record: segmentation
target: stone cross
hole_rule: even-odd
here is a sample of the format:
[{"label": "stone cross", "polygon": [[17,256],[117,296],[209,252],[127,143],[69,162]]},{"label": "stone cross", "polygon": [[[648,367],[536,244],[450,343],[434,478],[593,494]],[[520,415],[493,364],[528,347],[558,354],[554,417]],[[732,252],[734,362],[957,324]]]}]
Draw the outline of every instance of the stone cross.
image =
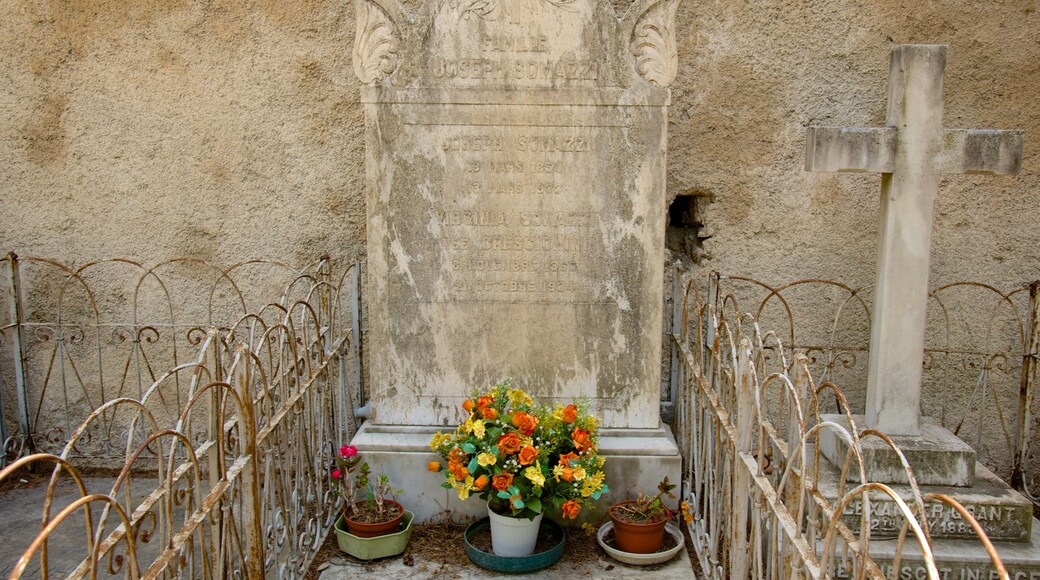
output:
[{"label": "stone cross", "polygon": [[919,436],[921,428],[920,403],[933,211],[941,173],[1017,174],[1021,166],[1023,131],[943,129],[942,85],[948,47],[940,45],[901,45],[892,48],[891,55],[886,128],[809,127],[806,154],[806,171],[873,172],[882,174],[879,256],[870,343],[866,412],[866,425],[893,435]]}]

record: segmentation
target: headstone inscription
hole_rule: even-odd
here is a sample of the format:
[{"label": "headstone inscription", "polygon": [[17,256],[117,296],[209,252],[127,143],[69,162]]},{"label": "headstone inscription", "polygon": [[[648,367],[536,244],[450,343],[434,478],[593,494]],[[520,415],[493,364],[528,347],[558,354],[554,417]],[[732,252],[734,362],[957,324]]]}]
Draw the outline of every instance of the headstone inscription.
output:
[{"label": "headstone inscription", "polygon": [[[605,0],[482,0],[434,1],[406,7],[393,0],[357,0],[358,30],[353,54],[366,114],[366,177],[368,213],[368,332],[365,346],[372,417],[354,440],[389,454],[425,451],[430,427],[456,424],[469,391],[509,376],[547,402],[585,396],[605,428],[630,430],[614,441],[613,452],[663,455],[678,467],[678,451],[661,428],[659,416],[665,206],[664,202],[668,89],[677,69],[673,24],[679,0],[642,0],[620,20]],[[600,445],[609,455],[612,442]]]}]

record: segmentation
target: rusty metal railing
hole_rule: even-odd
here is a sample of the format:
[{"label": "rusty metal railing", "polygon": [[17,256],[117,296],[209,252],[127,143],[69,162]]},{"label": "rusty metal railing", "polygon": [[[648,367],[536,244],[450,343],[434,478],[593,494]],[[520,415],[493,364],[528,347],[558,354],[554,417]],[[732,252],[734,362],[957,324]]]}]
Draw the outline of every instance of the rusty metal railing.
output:
[{"label": "rusty metal railing", "polygon": [[[934,555],[928,517],[939,504],[949,506],[966,524],[964,537],[974,537],[989,556],[997,578],[1009,577],[996,551],[972,515],[950,497],[922,493],[901,451],[886,435],[872,430],[858,431],[851,410],[854,406],[830,378],[834,374],[834,353],[849,349],[834,342],[816,350],[823,355],[814,361],[796,339],[792,311],[781,290],[769,289],[769,296],[748,312],[741,309],[737,297],[725,289],[719,276],[713,275],[704,291],[677,272],[674,278],[673,379],[677,385],[675,395],[676,432],[684,462],[684,495],[696,514],[690,528],[696,557],[709,578],[855,578],[897,576],[905,572],[917,577],[941,578]],[[878,437],[902,459],[911,492],[906,499],[887,485],[868,481],[860,441]],[[826,430],[844,440],[849,450],[844,466],[831,466],[820,456],[820,437]],[[789,325],[779,333],[762,331],[761,319],[769,300],[781,302]],[[871,555],[872,535],[880,536],[879,524],[897,522],[886,534],[895,549],[887,561],[876,561]],[[838,311],[865,306],[857,291],[827,282],[848,292],[836,301]],[[844,415],[851,429],[821,418],[829,406]],[[870,504],[886,501],[893,516],[882,522]],[[846,484],[851,469],[857,471],[859,484]],[[814,363],[817,372],[828,379],[813,380]]]},{"label": "rusty metal railing", "polygon": [[[85,547],[85,555],[70,577],[251,577],[302,577],[339,513],[339,499],[331,488],[328,471],[337,442],[350,440],[354,429],[352,412],[357,400],[352,354],[358,309],[359,265],[335,276],[327,259],[312,269],[294,273],[280,299],[222,324],[215,322],[214,290],[209,293],[210,326],[183,326],[175,320],[160,328],[149,322],[130,325],[128,331],[158,335],[161,329],[184,335],[187,360],[161,373],[152,371],[155,351],[132,345],[116,361],[142,360],[139,370],[122,372],[120,380],[135,382],[129,392],[107,391],[106,400],[57,437],[46,439],[59,448],[15,457],[0,473],[0,488],[33,467],[50,474],[40,507],[41,526],[10,574],[15,579],[27,571],[48,578],[54,554],[47,547],[59,535]],[[119,468],[112,485],[97,491],[81,466],[91,472],[100,457]],[[85,333],[98,337],[107,326],[96,314],[104,310],[92,293],[88,313],[96,317]],[[36,391],[27,379],[26,392],[46,394],[71,383],[46,383]],[[111,367],[96,339],[93,356],[100,356],[97,378]],[[71,481],[74,499],[59,510],[56,498]],[[85,267],[71,272],[67,280],[80,285]],[[142,269],[138,287],[153,276],[157,268]],[[232,285],[236,306],[246,304],[245,295]],[[43,415],[29,423],[29,434],[38,434]],[[58,335],[68,337],[66,318],[60,317]],[[89,392],[91,381],[77,379],[73,384]],[[15,327],[34,328],[28,319],[15,319]],[[72,358],[59,343],[51,353]],[[22,434],[26,449],[35,439]],[[225,281],[231,269],[218,271]]]}]

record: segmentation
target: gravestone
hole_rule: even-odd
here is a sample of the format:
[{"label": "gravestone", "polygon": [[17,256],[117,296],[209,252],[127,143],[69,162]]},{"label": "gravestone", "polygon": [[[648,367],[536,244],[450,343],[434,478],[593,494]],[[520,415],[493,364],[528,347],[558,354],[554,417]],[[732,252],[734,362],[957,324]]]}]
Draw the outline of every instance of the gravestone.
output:
[{"label": "gravestone", "polygon": [[[878,271],[874,297],[865,416],[857,416],[851,425],[845,415],[826,415],[820,418],[854,430],[860,425],[888,433],[904,453],[922,493],[942,493],[960,501],[976,517],[1010,567],[1027,576],[1040,575],[1040,541],[1031,502],[977,463],[974,450],[951,432],[920,413],[933,212],[942,173],[1015,174],[1020,170],[1023,140],[1022,131],[943,129],[943,78],[948,47],[936,45],[900,45],[891,50],[887,126],[879,128],[810,127],[807,141],[805,169],[809,171],[875,172],[882,174]],[[988,556],[976,542],[957,542],[976,537],[958,513],[930,504],[927,514],[937,558],[951,577],[967,577],[990,570]],[[888,484],[910,504],[913,495],[899,457],[882,440],[872,437],[860,443],[868,481]],[[820,449],[828,461],[821,467],[820,492],[835,499],[842,484],[837,466],[844,465],[848,447],[844,439],[827,429],[820,436]],[[872,494],[872,538],[895,538],[902,522],[893,508],[893,502],[882,494]],[[892,540],[871,543],[871,554],[878,561],[891,561],[896,551]],[[858,528],[860,503],[852,503],[841,517],[854,529]],[[922,565],[909,553],[897,574],[915,575]]]},{"label": "gravestone", "polygon": [[456,425],[463,417],[460,406],[470,392],[508,376],[547,403],[585,397],[605,428],[602,444],[612,488],[623,492],[634,483],[651,490],[664,474],[678,480],[678,451],[659,419],[668,88],[676,73],[674,21],[678,0],[642,0],[619,20],[609,2],[597,0],[453,0],[404,6],[392,0],[357,0],[358,25],[353,57],[366,113],[366,175],[368,222],[368,330],[365,343],[371,415],[353,441],[363,452],[380,453],[379,463],[408,479],[419,519],[452,505],[436,477],[411,485],[431,455],[426,444],[436,427]]}]

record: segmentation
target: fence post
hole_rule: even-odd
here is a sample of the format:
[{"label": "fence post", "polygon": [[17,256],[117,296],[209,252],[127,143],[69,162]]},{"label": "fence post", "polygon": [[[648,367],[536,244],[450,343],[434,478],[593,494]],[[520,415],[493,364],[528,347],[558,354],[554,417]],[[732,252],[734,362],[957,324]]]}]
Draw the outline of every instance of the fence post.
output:
[{"label": "fence post", "polygon": [[683,328],[683,285],[681,280],[682,272],[680,262],[675,261],[672,268],[672,309],[669,340],[671,361],[670,376],[670,412],[673,418],[678,414],[678,388],[683,380],[682,366],[680,362],[681,353],[678,342],[682,338]]},{"label": "fence post", "polygon": [[[209,395],[209,415],[207,419],[207,436],[213,443],[206,452],[207,474],[211,490],[216,486],[224,475],[220,456],[223,452],[223,437],[221,420],[221,396],[220,389],[212,388]],[[223,540],[221,536],[226,532],[223,518],[227,515],[222,507],[223,502],[218,499],[211,512],[218,519],[213,526],[214,532],[210,538],[211,554],[215,555],[215,577],[223,577],[225,572],[222,554]],[[211,327],[208,332],[208,349],[205,356],[205,365],[210,371],[210,382],[222,382],[224,378],[220,348],[222,342],[216,329]]]},{"label": "fence post", "polygon": [[800,405],[803,417],[807,417],[810,410],[807,399],[808,395],[810,380],[807,368],[808,358],[804,353],[797,353],[794,358],[794,374],[793,379],[794,389],[798,401],[792,400],[787,432],[788,455],[787,462],[791,461],[791,455],[799,444],[803,431],[803,426],[799,423],[798,410],[793,405]]},{"label": "fence post", "polygon": [[31,452],[36,449],[31,435],[30,415],[28,406],[27,357],[26,343],[24,333],[25,315],[23,298],[21,290],[19,261],[15,252],[8,253],[9,268],[10,317],[14,328],[12,349],[13,353],[16,394],[18,407],[17,417],[20,429],[25,442],[25,447]]},{"label": "fence post", "polygon": [[729,535],[732,539],[731,562],[730,561],[731,578],[742,580],[749,576],[751,555],[748,533],[752,479],[747,466],[741,458],[742,453],[752,452],[754,427],[755,403],[753,380],[754,369],[751,360],[751,342],[745,337],[741,342],[738,350],[737,373],[735,378],[737,390],[734,453],[733,458],[732,524]]},{"label": "fence post", "polygon": [[1018,435],[1017,448],[1018,452],[1010,479],[1010,484],[1019,489],[1023,489],[1025,470],[1028,462],[1031,418],[1030,408],[1034,393],[1038,360],[1040,356],[1040,281],[1035,281],[1029,285],[1030,304],[1029,323],[1026,350],[1023,354],[1020,386]]},{"label": "fence post", "polygon": [[[799,422],[797,409],[793,405],[798,404],[806,420],[811,409],[807,398],[811,382],[807,367],[808,357],[803,353],[797,353],[794,358],[793,380],[794,390],[797,396],[797,403],[793,400],[788,420],[787,435],[787,455],[779,468],[785,471],[796,455],[801,453],[801,440],[805,430]],[[801,558],[797,549],[792,546],[786,535],[781,535],[781,541],[782,577],[800,579],[805,577],[801,565]],[[787,483],[783,502],[795,515],[795,521],[801,530],[802,516],[804,512],[803,480],[792,472],[793,478]],[[800,464],[803,475],[806,469],[805,465]]]},{"label": "fence post", "polygon": [[324,312],[322,314],[326,317],[325,324],[323,353],[327,358],[331,353],[331,349],[334,335],[333,322],[333,316],[334,312],[331,282],[332,282],[330,257],[326,255],[322,257],[319,263],[319,279],[322,285],[321,299]]},{"label": "fence post", "polygon": [[254,415],[253,396],[251,390],[250,370],[253,363],[244,344],[238,344],[236,348],[236,356],[233,387],[238,394],[240,405],[238,424],[242,455],[249,459],[241,471],[242,483],[242,529],[245,545],[245,578],[264,578],[264,560],[263,544],[264,538],[261,527],[262,516],[259,485],[257,434]]},{"label": "fence post", "polygon": [[[365,396],[362,385],[363,376],[362,371],[362,334],[361,326],[362,304],[362,284],[361,269],[364,262],[359,259],[355,264],[351,277],[352,301],[351,299],[352,313],[351,348],[352,367],[354,371],[353,384],[354,392],[358,394],[358,405],[363,406],[366,402]],[[350,409],[352,415],[355,409]]]}]

